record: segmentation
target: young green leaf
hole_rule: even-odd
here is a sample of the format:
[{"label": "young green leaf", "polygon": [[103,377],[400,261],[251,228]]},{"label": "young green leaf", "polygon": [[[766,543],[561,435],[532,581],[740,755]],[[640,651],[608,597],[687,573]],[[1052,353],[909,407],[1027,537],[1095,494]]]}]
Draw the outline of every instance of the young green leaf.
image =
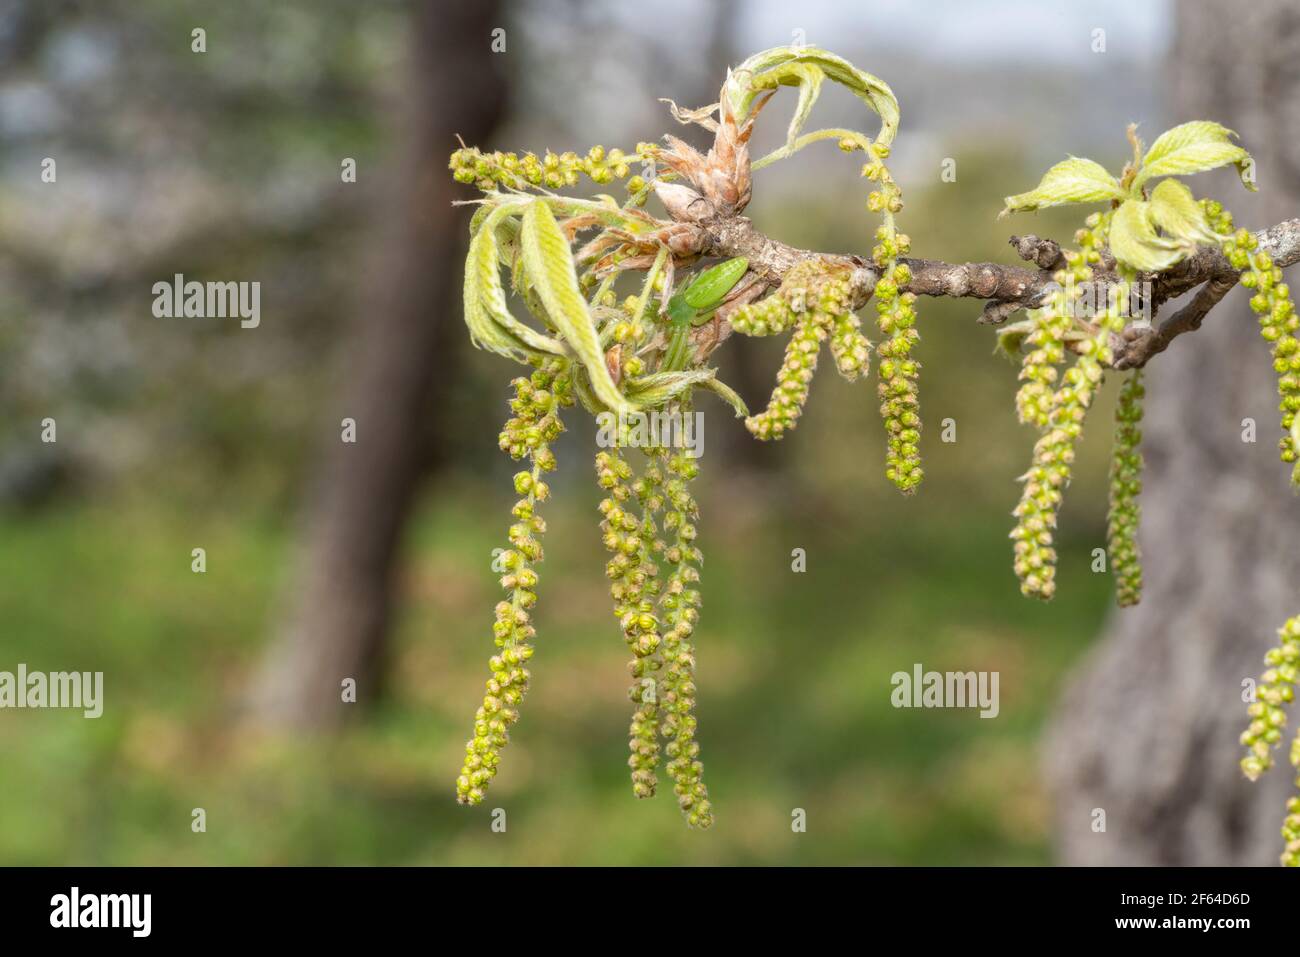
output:
[{"label": "young green leaf", "polygon": [[811,64],[799,62],[790,62],[774,69],[768,77],[780,85],[796,86],[800,94],[788,128],[786,143],[763,157],[759,162],[763,165],[791,156],[799,148],[797,142],[805,124],[818,97],[825,75],[822,70]]},{"label": "young green leaf", "polygon": [[1124,194],[1117,180],[1099,164],[1086,158],[1072,157],[1053,166],[1045,173],[1037,187],[1033,190],[1005,198],[1006,207],[1001,215],[1012,212],[1027,211],[1071,203],[1096,202],[1123,198]]},{"label": "young green leaf", "polygon": [[605,406],[593,393],[587,377],[585,367],[578,363],[573,363],[568,371],[572,381],[574,395],[585,410],[594,416],[603,411],[607,411]]},{"label": "young green leaf", "polygon": [[1146,166],[1164,159],[1168,156],[1199,144],[1218,142],[1230,142],[1230,138],[1236,135],[1235,132],[1214,121],[1192,121],[1172,128],[1161,134],[1151,145],[1142,159],[1142,166]]},{"label": "young green leaf", "polygon": [[[813,67],[828,79],[845,87],[880,117],[881,127],[875,141],[882,145],[891,144],[897,132],[900,116],[898,102],[890,87],[877,77],[858,69],[846,60],[819,48],[805,46],[774,47],[749,57],[733,71],[729,71],[722,95],[728,99],[738,121],[743,121],[756,97],[762,90],[772,88],[766,74],[776,71],[783,85],[801,85],[801,96],[790,128],[802,127],[817,93],[809,91],[801,72],[790,69],[791,64]],[[789,155],[816,138],[816,134],[808,134],[754,163],[755,169],[766,165],[774,159]]]},{"label": "young green leaf", "polygon": [[[713,392],[729,404],[735,412],[737,418],[743,418],[749,416],[749,410],[740,395],[716,377],[716,373],[712,378],[702,380],[697,384],[702,388]],[[713,373],[717,370],[705,370]]]},{"label": "young green leaf", "polygon": [[679,371],[654,373],[629,381],[627,387],[627,398],[635,406],[645,409],[654,408],[679,395],[696,385],[700,385],[713,378],[716,374],[716,370]]},{"label": "young green leaf", "polygon": [[[537,352],[493,319],[483,304],[483,271],[477,266],[485,253],[478,239],[485,230],[480,229],[473,237],[467,258],[463,288],[464,318],[469,330],[472,344],[477,348],[484,348],[522,363],[538,356]],[[496,272],[496,263],[493,257],[492,273]],[[491,257],[496,255],[489,250]]]},{"label": "young green leaf", "polygon": [[472,344],[477,348],[483,348],[522,363],[534,355],[530,349],[490,319],[480,303],[477,271],[468,263],[465,274],[463,298],[464,306],[464,318],[469,331]]},{"label": "young green leaf", "polygon": [[889,145],[897,134],[900,118],[900,111],[898,101],[891,88],[881,79],[855,67],[849,61],[823,50],[803,47],[801,59],[814,63],[833,81],[847,88],[856,96],[865,102],[881,118],[881,128],[875,140],[876,144]]},{"label": "young green leaf", "polygon": [[552,320],[586,370],[595,395],[613,411],[625,410],[627,402],[611,378],[595,325],[578,285],[570,246],[546,202],[538,200],[529,204],[524,212],[521,233],[521,248],[528,277]]},{"label": "young green leaf", "polygon": [[1151,193],[1150,212],[1155,224],[1172,238],[1188,243],[1217,243],[1220,237],[1215,234],[1208,221],[1203,208],[1186,185],[1175,179],[1165,179],[1159,183]]},{"label": "young green leaf", "polygon": [[496,227],[499,221],[517,210],[507,206],[501,206],[488,215],[471,242],[469,253],[469,268],[477,273],[477,288],[479,303],[486,316],[513,336],[538,352],[554,355],[563,355],[565,351],[563,344],[551,337],[542,334],[514,318],[509,311],[499,272],[500,265],[496,237]]},{"label": "young green leaf", "polygon": [[1143,272],[1157,272],[1168,268],[1183,258],[1187,251],[1186,247],[1158,235],[1151,214],[1151,204],[1144,201],[1131,199],[1126,201],[1115,211],[1108,238],[1111,252],[1119,263]]},{"label": "young green leaf", "polygon": [[1185,175],[1209,170],[1232,163],[1237,165],[1247,188],[1253,190],[1255,185],[1245,179],[1246,166],[1250,158],[1248,151],[1230,141],[1236,134],[1220,124],[1209,121],[1195,121],[1175,127],[1158,137],[1147,152],[1132,186],[1139,189],[1145,182],[1160,176]]}]

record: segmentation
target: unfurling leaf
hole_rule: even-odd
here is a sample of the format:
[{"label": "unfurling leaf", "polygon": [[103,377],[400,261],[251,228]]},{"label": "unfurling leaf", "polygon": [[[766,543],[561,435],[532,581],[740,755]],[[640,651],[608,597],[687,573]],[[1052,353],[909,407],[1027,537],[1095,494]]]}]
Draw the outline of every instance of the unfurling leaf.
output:
[{"label": "unfurling leaf", "polygon": [[773,69],[765,78],[765,82],[781,85],[798,86],[799,98],[787,131],[787,138],[784,145],[764,156],[759,162],[761,166],[789,156],[799,149],[798,139],[819,95],[821,84],[825,76],[821,69],[809,63],[790,62]]},{"label": "unfurling leaf", "polygon": [[729,73],[722,95],[729,100],[737,121],[745,120],[757,95],[775,85],[799,85],[801,94],[790,126],[787,144],[753,164],[756,169],[794,152],[821,137],[816,132],[793,137],[804,124],[819,90],[820,79],[813,76],[813,71],[848,89],[881,118],[881,128],[874,142],[889,145],[897,133],[900,116],[898,102],[890,87],[877,77],[860,70],[844,59],[819,48],[807,46],[789,46],[769,49],[750,57]]},{"label": "unfurling leaf", "polygon": [[521,233],[521,249],[528,277],[552,320],[585,368],[593,391],[600,400],[613,411],[625,411],[627,403],[610,376],[594,322],[579,288],[570,247],[547,204],[539,200],[529,204],[524,212]]},{"label": "unfurling leaf", "polygon": [[476,266],[476,249],[472,241],[467,259],[463,289],[464,318],[470,333],[471,343],[478,348],[484,348],[522,363],[535,356],[534,352],[520,340],[491,319],[481,302],[480,271]]},{"label": "unfurling leaf", "polygon": [[654,408],[680,395],[696,385],[702,385],[716,375],[715,369],[654,373],[627,382],[627,400],[639,408],[646,409]]},{"label": "unfurling leaf", "polygon": [[1019,362],[1022,344],[1025,340],[1036,328],[1035,312],[1030,313],[1031,318],[1002,326],[997,333],[997,341],[995,353],[1000,353],[1015,362]]},{"label": "unfurling leaf", "polygon": [[1133,184],[1135,188],[1156,177],[1174,175],[1185,175],[1214,169],[1231,163],[1237,165],[1247,188],[1254,190],[1254,185],[1245,179],[1246,165],[1250,158],[1246,150],[1230,141],[1235,133],[1220,124],[1209,121],[1196,121],[1177,126],[1158,137],[1147,152]]},{"label": "unfurling leaf", "polygon": [[1108,238],[1111,252],[1118,262],[1141,272],[1157,272],[1168,268],[1185,257],[1189,248],[1157,235],[1151,212],[1151,203],[1131,199],[1126,201],[1115,211]]},{"label": "unfurling leaf", "polygon": [[1155,224],[1173,239],[1187,243],[1217,243],[1220,239],[1211,228],[1203,208],[1186,185],[1175,179],[1165,179],[1152,191],[1149,205],[1151,216]]},{"label": "unfurling leaf", "polygon": [[515,318],[509,311],[499,272],[500,266],[496,236],[496,226],[504,218],[516,210],[501,205],[483,220],[481,227],[472,240],[469,253],[469,267],[476,275],[478,302],[486,317],[535,351],[557,356],[566,353],[563,344],[551,337],[542,334]]},{"label": "unfurling leaf", "polygon": [[606,410],[605,406],[594,395],[587,377],[585,367],[575,362],[571,369],[574,395],[585,410],[594,416]]},{"label": "unfurling leaf", "polygon": [[1102,201],[1122,198],[1124,194],[1117,180],[1099,164],[1086,158],[1072,157],[1050,168],[1034,190],[1005,198],[1006,207],[1002,214],[1020,211],[1030,211],[1063,204]]},{"label": "unfurling leaf", "polygon": [[716,377],[716,370],[706,370],[715,373],[713,377],[705,379],[698,383],[700,387],[716,394],[730,405],[735,412],[737,418],[744,418],[750,414],[746,404],[738,393]]}]

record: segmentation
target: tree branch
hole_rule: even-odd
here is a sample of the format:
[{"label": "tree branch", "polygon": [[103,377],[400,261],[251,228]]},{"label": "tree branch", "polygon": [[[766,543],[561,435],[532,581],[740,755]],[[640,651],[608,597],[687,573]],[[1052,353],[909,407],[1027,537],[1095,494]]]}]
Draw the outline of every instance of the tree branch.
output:
[{"label": "tree branch", "polygon": [[1214,306],[1218,304],[1237,283],[1236,273],[1223,276],[1215,276],[1204,284],[1190,303],[1165,320],[1156,329],[1132,326],[1125,330],[1123,351],[1118,354],[1114,364],[1117,370],[1144,366],[1151,357],[1165,350],[1175,337],[1199,328],[1204,318]]},{"label": "tree branch", "polygon": [[[930,259],[902,258],[913,274],[905,289],[918,295],[987,299],[981,322],[998,324],[1018,309],[1039,307],[1062,261],[1061,246],[1054,241],[1030,235],[1010,237],[1017,254],[1036,268],[990,263],[948,263]],[[1193,301],[1155,328],[1136,327],[1116,344],[1116,368],[1138,367],[1169,346],[1175,337],[1198,328],[1205,316],[1237,282],[1238,275],[1218,248],[1206,246],[1164,273],[1140,277],[1151,282],[1151,307],[1154,313],[1165,302],[1199,286],[1203,286]],[[697,223],[709,237],[704,256],[747,257],[753,271],[768,288],[775,288],[793,265],[811,258],[852,264],[850,287],[854,308],[861,308],[870,298],[880,274],[873,264],[860,256],[811,252],[786,245],[757,231],[746,217],[732,215]],[[1261,249],[1269,253],[1280,268],[1300,262],[1300,218],[1284,221],[1254,234]],[[1094,280],[1109,287],[1118,281],[1113,261],[1105,256]],[[731,331],[724,318],[720,328],[708,333],[713,345],[725,339]],[[1105,301],[1099,290],[1097,301]]]}]

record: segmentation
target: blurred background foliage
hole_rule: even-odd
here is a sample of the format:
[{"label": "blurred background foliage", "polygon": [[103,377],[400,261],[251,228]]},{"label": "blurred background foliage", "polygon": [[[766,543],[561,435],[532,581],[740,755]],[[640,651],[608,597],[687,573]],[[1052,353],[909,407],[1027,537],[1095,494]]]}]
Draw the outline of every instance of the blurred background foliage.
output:
[{"label": "blurred background foliage", "polygon": [[[490,610],[498,591],[489,563],[509,521],[511,463],[495,448],[511,366],[467,346],[456,313],[430,316],[458,327],[437,367],[448,397],[425,411],[440,447],[403,535],[384,693],[336,733],[284,733],[245,719],[247,688],[279,623],[323,448],[337,441],[341,384],[356,372],[354,343],[373,320],[363,283],[379,223],[384,162],[396,151],[412,3],[323,1],[54,3],[0,0],[0,669],[103,670],[107,707],[95,722],[57,711],[0,713],[0,861],[7,864],[280,863],[1034,863],[1050,859],[1037,737],[1065,673],[1103,622],[1111,585],[1089,571],[1090,549],[1103,545],[1109,390],[1083,452],[1063,522],[1060,598],[1048,608],[1018,598],[1006,533],[1033,436],[1014,422],[1015,367],[995,354],[976,301],[920,302],[925,488],[904,501],[886,484],[874,386],[820,375],[801,428],[776,447],[757,447],[721,407],[709,406],[701,493],[705,604],[699,646],[701,744],[719,820],[707,834],[687,833],[668,795],[637,803],[626,785],[626,653],[610,615],[589,462],[593,430],[575,413],[561,448],[542,581],[533,687],[486,806],[457,808],[452,785],[491,649]],[[501,11],[508,52],[497,55],[510,87],[509,111],[486,149],[631,147],[675,128],[657,96],[696,106],[714,96],[726,64],[799,31],[891,82],[904,108],[896,168],[908,203],[901,220],[922,257],[1013,261],[1009,231],[1069,237],[1072,215],[998,223],[1001,196],[1032,186],[1045,164],[1070,152],[1119,165],[1126,121],[1164,128],[1154,56],[1163,41],[1162,5],[1093,4],[1087,17],[1068,4],[906,5],[720,3],[705,14],[682,1],[646,23],[637,6],[522,0]],[[764,231],[809,248],[866,251],[873,231],[856,162],[827,147],[757,174],[750,214]],[[999,670],[1002,714],[892,709],[889,676],[917,662],[932,670]],[[185,278],[262,281],[262,326],[151,317],[153,282]],[[760,408],[780,359],[779,342],[723,349],[723,374]],[[824,123],[871,124],[850,99],[826,94]],[[760,126],[758,149],[781,136],[790,102],[780,97]],[[1106,55],[1089,50],[1093,20],[1110,27]],[[39,180],[44,156],[57,157],[57,186]],[[490,832],[491,807],[508,811],[508,833]],[[340,182],[341,158],[357,159],[358,183]],[[189,51],[193,27],[207,29],[207,54]],[[39,441],[44,417],[58,420],[58,443]],[[207,549],[207,573],[190,572],[190,550]],[[791,833],[791,809],[807,810],[808,833]],[[806,574],[789,570],[794,547],[808,553]],[[194,807],[207,810],[207,833],[190,831]],[[957,442],[938,440],[946,417],[956,419]],[[940,180],[943,158],[956,159],[956,182]],[[474,74],[440,95],[467,96]]]}]

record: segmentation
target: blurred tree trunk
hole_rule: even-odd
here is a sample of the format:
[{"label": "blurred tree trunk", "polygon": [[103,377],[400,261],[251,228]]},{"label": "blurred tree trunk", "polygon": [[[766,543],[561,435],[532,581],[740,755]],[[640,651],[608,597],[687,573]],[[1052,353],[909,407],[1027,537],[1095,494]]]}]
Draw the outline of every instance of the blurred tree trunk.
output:
[{"label": "blurred tree trunk", "polygon": [[[1061,862],[1076,865],[1275,865],[1282,846],[1279,829],[1292,783],[1283,747],[1278,767],[1253,786],[1240,774],[1238,736],[1247,724],[1241,682],[1262,671],[1262,657],[1284,619],[1300,612],[1300,512],[1287,484],[1288,468],[1277,461],[1278,414],[1270,358],[1239,288],[1206,321],[1201,331],[1177,342],[1150,365],[1144,448],[1147,461],[1141,540],[1145,561],[1145,594],[1139,607],[1114,614],[1103,639],[1072,684],[1048,741],[1047,769],[1056,800],[1056,834]],[[1293,0],[1261,0],[1248,4],[1195,0],[1172,8],[1178,27],[1169,63],[1174,121],[1211,118],[1236,129],[1256,158],[1260,193],[1248,196],[1228,171],[1195,178],[1195,192],[1221,197],[1241,225],[1257,228],[1295,214],[1300,201],[1300,10]],[[1242,419],[1258,422],[1258,444],[1242,444]],[[1106,811],[1106,832],[1093,833],[1094,808]]]},{"label": "blurred tree trunk", "polygon": [[356,420],[356,444],[344,444],[335,426],[309,514],[286,621],[258,675],[253,704],[254,719],[266,724],[318,729],[337,725],[348,712],[340,697],[343,679],[354,678],[362,706],[377,695],[389,625],[394,572],[400,541],[422,473],[430,465],[427,422],[447,390],[463,329],[459,319],[460,274],[469,212],[451,205],[458,196],[445,164],[458,132],[470,143],[484,142],[504,112],[505,85],[490,49],[491,30],[502,23],[499,2],[444,4],[430,0],[413,6],[407,83],[395,126],[396,162],[387,175],[378,224],[383,227],[357,316],[354,373],[333,422],[348,416]]}]

